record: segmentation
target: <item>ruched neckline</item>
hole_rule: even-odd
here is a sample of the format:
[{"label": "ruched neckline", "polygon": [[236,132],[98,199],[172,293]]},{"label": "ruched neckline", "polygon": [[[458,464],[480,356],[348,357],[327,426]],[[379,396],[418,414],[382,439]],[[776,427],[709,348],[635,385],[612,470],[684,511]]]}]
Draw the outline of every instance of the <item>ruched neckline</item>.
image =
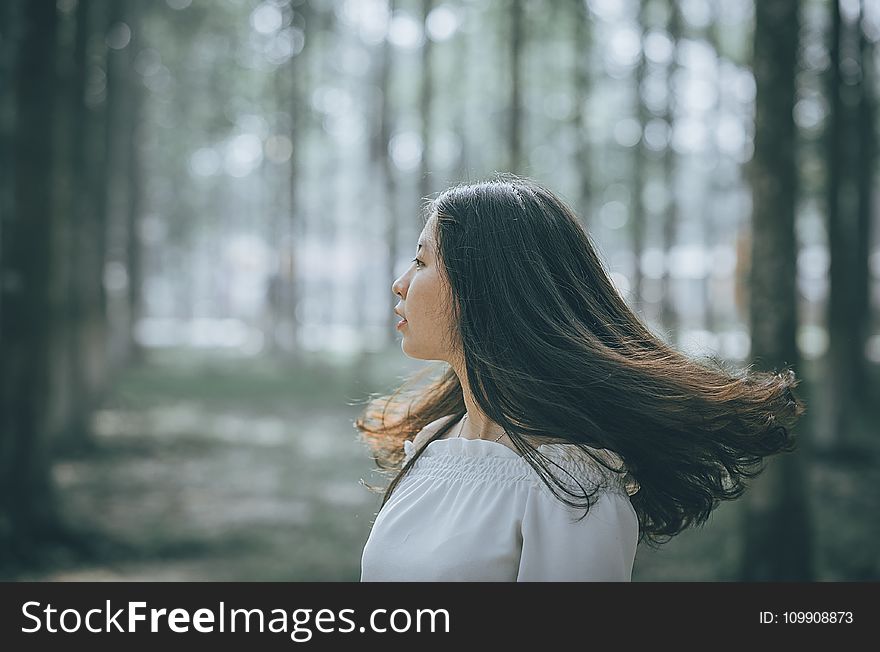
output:
[{"label": "ruched neckline", "polygon": [[[429,443],[422,454],[422,458],[429,456],[448,455],[459,455],[467,457],[494,457],[522,459],[519,453],[502,443],[483,439],[469,439],[456,437],[435,440]],[[415,446],[412,441],[406,440],[403,445],[407,455],[415,454]],[[544,444],[541,448],[548,446]]]},{"label": "ruched neckline", "polygon": [[[490,440],[457,438],[440,439],[430,442],[412,468],[410,473],[415,476],[425,475],[435,477],[488,480],[526,480],[534,482],[539,480],[536,471],[520,454],[504,444]],[[536,448],[547,458],[579,477],[597,479],[611,475],[613,484],[630,496],[638,491],[638,484],[629,474],[622,476],[613,473],[602,467],[576,446],[571,444],[542,444]],[[616,454],[606,449],[591,449],[613,467],[619,468],[623,466],[621,458]],[[412,441],[404,440],[404,449],[407,461],[415,454],[416,448]]]}]

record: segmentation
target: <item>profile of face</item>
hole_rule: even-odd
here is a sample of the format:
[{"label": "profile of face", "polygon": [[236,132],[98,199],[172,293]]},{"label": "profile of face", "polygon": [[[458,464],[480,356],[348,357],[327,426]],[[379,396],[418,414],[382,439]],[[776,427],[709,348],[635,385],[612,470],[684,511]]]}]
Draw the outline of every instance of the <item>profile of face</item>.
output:
[{"label": "profile of face", "polygon": [[392,286],[392,292],[403,300],[395,306],[395,311],[405,318],[405,322],[398,327],[403,336],[401,347],[407,356],[417,359],[450,361],[452,352],[448,335],[452,330],[449,302],[450,293],[448,284],[442,273],[435,236],[436,214],[428,219],[418,239],[416,256],[404,274],[395,280]]}]

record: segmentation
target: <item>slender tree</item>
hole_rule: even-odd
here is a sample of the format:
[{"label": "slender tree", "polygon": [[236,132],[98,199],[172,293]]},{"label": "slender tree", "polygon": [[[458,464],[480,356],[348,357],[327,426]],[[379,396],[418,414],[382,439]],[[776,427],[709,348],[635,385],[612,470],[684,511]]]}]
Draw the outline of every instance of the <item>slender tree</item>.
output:
[{"label": "slender tree", "polygon": [[860,72],[859,87],[858,126],[859,159],[857,167],[858,204],[857,269],[854,288],[857,322],[861,325],[856,338],[853,365],[855,393],[862,407],[871,408],[870,401],[877,391],[868,372],[865,350],[871,321],[870,296],[869,249],[873,237],[872,218],[874,214],[878,143],[877,122],[878,108],[876,82],[877,76],[875,48],[875,42],[868,39],[866,33],[866,1],[861,0],[858,33]]},{"label": "slender tree", "polygon": [[[303,215],[301,197],[303,184],[301,176],[305,167],[302,163],[302,150],[305,146],[310,125],[306,95],[308,82],[308,51],[311,47],[312,26],[310,7],[304,2],[294,11],[294,27],[302,30],[304,41],[302,50],[290,58],[274,76],[274,99],[281,108],[281,114],[289,116],[286,134],[292,144],[291,154],[287,166],[287,182],[281,185],[286,192],[286,212],[278,210],[274,226],[276,240],[279,244],[279,259],[278,266],[269,291],[272,308],[271,332],[267,338],[269,347],[285,355],[293,363],[299,356],[299,321],[296,310],[299,300],[295,242],[303,226],[302,219]],[[277,327],[284,328],[286,345],[278,349]],[[278,204],[283,206],[285,199],[279,195]]]},{"label": "slender tree", "polygon": [[[678,209],[676,176],[677,156],[671,145],[671,135],[675,124],[676,100],[674,80],[678,69],[677,58],[678,45],[681,35],[681,15],[677,0],[673,0],[670,4],[667,32],[673,44],[673,51],[667,70],[667,103],[664,117],[670,136],[670,142],[664,151],[663,160],[664,180],[668,195],[668,200],[663,217],[663,242],[667,255],[676,242],[678,226]],[[677,315],[674,304],[673,282],[668,261],[663,270],[663,288],[661,304],[661,322],[665,330],[675,330]]]},{"label": "slender tree", "polygon": [[53,147],[52,168],[46,171],[51,176],[52,192],[52,238],[50,254],[52,261],[52,273],[49,281],[52,329],[50,329],[49,354],[49,383],[47,413],[47,428],[53,449],[66,442],[66,426],[70,419],[72,408],[71,384],[69,376],[72,365],[72,353],[68,334],[71,329],[75,298],[72,294],[71,274],[75,265],[72,237],[75,226],[72,210],[75,187],[73,182],[74,170],[71,164],[71,151],[77,125],[73,121],[71,108],[76,80],[74,56],[76,34],[78,27],[75,12],[58,9],[57,28],[54,101],[59,108],[53,112]]},{"label": "slender tree", "polygon": [[422,151],[419,174],[418,189],[420,199],[427,197],[431,191],[433,185],[432,180],[429,176],[432,172],[430,165],[432,118],[431,110],[433,98],[433,61],[431,40],[427,32],[427,21],[434,5],[434,0],[422,0],[422,23],[424,30],[424,43],[421,50],[421,67],[422,71],[419,101],[419,109],[421,120],[421,129]]},{"label": "slender tree", "polygon": [[135,335],[137,325],[143,316],[143,243],[141,235],[144,205],[143,172],[143,159],[138,138],[140,131],[143,111],[144,89],[142,78],[133,67],[138,53],[146,47],[143,30],[143,13],[148,10],[149,4],[134,0],[125,0],[125,16],[131,32],[131,42],[124,52],[127,59],[125,82],[129,110],[128,127],[124,135],[127,159],[126,164],[127,182],[126,231],[127,235],[125,257],[128,280],[127,293],[128,319],[127,317],[129,358],[133,362],[141,362],[144,358],[144,351]]},{"label": "slender tree", "polygon": [[53,277],[52,244],[53,240],[52,189],[53,143],[55,70],[58,19],[55,0],[33,0],[21,4],[21,31],[13,86],[16,105],[13,139],[13,211],[4,217],[0,255],[2,263],[2,320],[0,324],[0,493],[0,558],[11,559],[30,553],[32,542],[54,536],[58,520],[49,468],[50,461],[47,410],[50,405],[49,350],[53,328],[50,284]]},{"label": "slender tree", "polygon": [[129,253],[130,239],[137,235],[129,232],[131,203],[129,198],[131,177],[129,170],[131,161],[129,152],[133,115],[131,88],[129,82],[131,41],[132,33],[127,10],[128,0],[110,3],[105,35],[109,46],[106,68],[107,136],[107,152],[108,162],[106,182],[107,194],[107,260],[118,270],[124,270],[126,289],[122,288],[107,300],[110,322],[109,361],[111,374],[118,375],[128,362],[132,353],[132,310],[127,286],[132,283]]},{"label": "slender tree", "polygon": [[592,190],[591,143],[589,137],[587,115],[585,108],[591,93],[591,75],[590,66],[592,51],[592,39],[591,22],[586,2],[579,1],[571,3],[573,13],[571,22],[573,29],[574,48],[573,77],[572,82],[575,107],[573,114],[573,125],[576,141],[575,163],[577,167],[578,185],[576,204],[581,221],[588,229],[591,218]]},{"label": "slender tree", "polygon": [[[106,388],[109,370],[108,346],[109,330],[104,274],[107,255],[108,194],[107,189],[110,124],[108,117],[106,88],[87,92],[83,99],[86,109],[81,128],[83,143],[74,147],[74,155],[80,156],[84,166],[82,177],[83,185],[78,194],[77,217],[77,303],[82,309],[82,325],[78,328],[77,363],[82,370],[79,376],[84,379],[84,389],[90,398],[83,405],[86,410],[99,402]],[[96,77],[107,71],[108,53],[105,37],[110,9],[106,1],[90,2],[85,30],[86,64],[89,73]],[[78,11],[86,11],[80,6],[87,3],[77,3]]]},{"label": "slender tree", "polygon": [[[723,56],[721,50],[720,31],[722,27],[720,17],[720,0],[715,0],[712,4],[712,20],[706,30],[706,37],[717,60],[716,64],[719,73],[716,77],[715,99],[708,113],[709,131],[707,154],[716,171],[722,162],[722,153],[717,145],[715,135],[718,131],[722,108],[721,100],[723,91],[721,77]],[[713,208],[722,189],[718,174],[710,174],[708,187],[703,196],[703,215],[704,241],[706,248],[711,247],[719,241],[717,220]],[[705,326],[711,333],[718,328],[716,302],[713,296],[713,283],[711,271],[708,271],[701,281],[703,290],[703,304],[705,319]]]},{"label": "slender tree", "polygon": [[56,409],[50,411],[50,432],[58,435],[53,447],[59,452],[80,449],[89,441],[87,434],[89,400],[79,339],[82,324],[83,298],[80,293],[78,272],[82,263],[78,230],[82,228],[84,181],[87,164],[83,156],[85,148],[85,106],[83,101],[86,85],[86,51],[89,35],[89,15],[92,5],[80,2],[72,15],[64,16],[60,24],[63,38],[59,38],[56,93],[61,109],[55,113],[57,122],[54,190],[56,226],[53,258],[56,262],[52,284],[55,288],[53,302],[56,307],[55,323],[60,325],[53,342],[50,367],[54,390],[49,393],[57,400]]},{"label": "slender tree", "polygon": [[[845,445],[852,442],[865,407],[867,381],[865,350],[870,316],[868,286],[868,249],[870,241],[871,199],[873,155],[873,118],[870,78],[866,73],[871,62],[864,55],[868,48],[861,21],[843,21],[838,2],[831,2],[830,66],[827,75],[830,108],[826,132],[827,162],[827,217],[830,258],[830,288],[827,314],[829,338],[827,357],[829,429],[822,438],[825,445]],[[847,65],[854,60],[858,66]]]},{"label": "slender tree", "polygon": [[[382,51],[378,72],[378,84],[380,103],[378,128],[374,145],[374,158],[378,163],[383,182],[384,192],[384,199],[387,215],[385,238],[388,247],[387,270],[386,278],[394,280],[395,276],[395,266],[398,255],[397,236],[399,232],[399,217],[397,207],[397,181],[389,151],[393,120],[393,113],[391,101],[391,84],[393,53],[391,43],[387,35],[382,44]],[[387,318],[388,320],[387,337],[393,341],[395,332],[394,327],[399,318],[389,309]],[[388,12],[390,22],[396,7],[396,0],[390,0]],[[389,291],[389,296],[392,306],[398,301],[397,297],[391,296]]]},{"label": "slender tree", "polygon": [[[753,51],[756,85],[755,150],[749,171],[753,197],[750,304],[751,356],[754,367],[765,370],[799,366],[798,352],[795,341],[796,317],[796,254],[794,224],[796,196],[795,128],[793,114],[799,22],[799,2],[791,0],[767,0],[757,4]],[[810,581],[812,577],[812,540],[802,467],[802,453],[772,460],[751,488],[744,506],[744,550],[739,578],[744,581]]]},{"label": "slender tree", "polygon": [[846,121],[842,92],[843,83],[840,67],[842,32],[843,27],[839,3],[835,0],[830,3],[831,19],[829,52],[830,62],[827,74],[827,92],[829,103],[829,112],[825,134],[827,151],[827,183],[826,190],[828,234],[830,259],[829,269],[830,285],[828,313],[829,348],[827,354],[829,389],[828,403],[829,421],[821,436],[823,445],[840,443],[838,437],[845,432],[848,416],[852,410],[852,375],[846,366],[849,361],[846,353],[852,334],[847,299],[852,294],[851,280],[847,276],[849,263],[847,259],[852,255],[855,232],[852,224],[841,224],[842,218],[847,221],[854,216],[850,210],[841,215],[841,187],[846,169],[846,150],[844,136]]},{"label": "slender tree", "polygon": [[[465,24],[456,32],[453,56],[453,65],[458,83],[463,90],[455,104],[456,108],[454,120],[454,127],[459,139],[460,150],[455,169],[458,180],[466,180],[469,175],[469,168],[472,159],[471,148],[471,141],[468,128],[469,122],[468,118],[471,99],[469,91],[472,71],[471,58],[475,40],[470,37],[472,28]],[[463,12],[468,10],[462,8]]]},{"label": "slender tree", "polygon": [[511,0],[509,4],[510,14],[509,62],[510,72],[510,96],[508,113],[509,117],[508,128],[509,171],[516,173],[522,173],[522,153],[521,149],[522,139],[522,79],[523,73],[521,60],[524,44],[523,16],[524,8],[522,0]]},{"label": "slender tree", "polygon": [[[641,303],[642,289],[642,275],[640,261],[644,247],[646,223],[645,208],[643,200],[643,191],[646,180],[646,154],[643,135],[645,126],[649,118],[649,113],[642,98],[642,87],[646,70],[646,58],[642,48],[636,67],[634,81],[636,87],[634,108],[640,131],[640,137],[633,149],[632,206],[632,250],[636,262],[634,266],[631,299],[632,304],[638,309]],[[646,30],[648,0],[640,0],[639,4],[638,19],[643,41]]]},{"label": "slender tree", "polygon": [[[0,239],[2,239],[2,227],[5,216],[12,213],[12,172],[14,168],[12,156],[12,139],[14,131],[14,96],[12,92],[0,93]],[[21,21],[19,15],[20,9],[19,2],[5,2],[0,5],[0,88],[12,89],[14,84],[14,65],[18,38],[17,30]],[[2,313],[2,292],[0,292],[0,313]]]},{"label": "slender tree", "polygon": [[[297,15],[301,17],[304,42],[302,51],[290,60],[290,135],[292,150],[289,166],[289,208],[290,222],[288,231],[292,234],[303,233],[304,177],[305,161],[303,155],[304,147],[312,124],[307,98],[308,89],[311,82],[309,74],[309,62],[314,46],[310,37],[313,32],[310,28],[314,22],[314,13],[308,3],[303,3],[297,10]],[[282,274],[282,312],[284,321],[289,327],[290,354],[295,358],[300,355],[299,343],[300,321],[297,308],[301,304],[297,271],[296,249],[291,239],[289,254],[285,259]]]},{"label": "slender tree", "polygon": [[107,136],[106,101],[103,89],[90,89],[87,80],[105,70],[107,51],[105,40],[107,21],[107,9],[105,1],[76,3],[76,33],[73,51],[74,69],[72,94],[68,99],[70,119],[75,126],[72,130],[69,163],[73,195],[68,210],[74,228],[69,233],[70,258],[69,285],[70,310],[66,333],[70,362],[67,378],[71,401],[70,411],[60,446],[64,450],[78,450],[91,446],[90,413],[101,400],[106,389],[107,359],[106,345],[108,328],[103,278],[106,247],[106,212]]}]

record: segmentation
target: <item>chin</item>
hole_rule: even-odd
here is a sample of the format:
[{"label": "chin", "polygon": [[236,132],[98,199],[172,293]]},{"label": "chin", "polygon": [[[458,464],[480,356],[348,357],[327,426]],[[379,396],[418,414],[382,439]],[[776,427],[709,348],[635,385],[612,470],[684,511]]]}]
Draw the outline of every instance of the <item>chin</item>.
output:
[{"label": "chin", "polygon": [[407,345],[407,339],[405,335],[401,342],[401,348],[403,353],[409,357],[413,359],[420,360],[429,360],[434,359],[430,356],[426,355],[424,351],[413,350],[412,347]]},{"label": "chin", "polygon": [[407,356],[413,359],[424,359],[423,356],[419,355],[418,352],[414,352],[406,346],[406,340],[405,337],[401,344],[401,348],[403,353]]}]

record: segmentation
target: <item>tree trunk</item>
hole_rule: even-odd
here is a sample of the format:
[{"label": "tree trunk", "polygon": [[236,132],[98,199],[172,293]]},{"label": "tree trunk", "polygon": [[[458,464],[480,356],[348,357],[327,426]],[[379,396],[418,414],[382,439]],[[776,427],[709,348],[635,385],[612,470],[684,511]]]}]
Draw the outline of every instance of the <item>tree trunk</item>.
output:
[{"label": "tree trunk", "polygon": [[[645,126],[649,118],[649,113],[642,99],[641,88],[645,76],[646,62],[644,51],[639,56],[635,77],[636,92],[635,96],[636,100],[635,113],[642,134],[633,149],[632,216],[632,252],[635,260],[630,297],[630,302],[634,309],[640,310],[642,291],[642,275],[640,262],[644,247],[646,222],[643,195],[646,173],[646,155],[643,135]],[[642,40],[644,40],[647,4],[647,0],[640,0],[638,18]]]},{"label": "tree trunk", "polygon": [[[788,0],[769,0],[756,4],[756,25],[754,39],[754,67],[756,82],[755,152],[749,168],[753,199],[752,245],[750,279],[750,324],[752,340],[751,360],[757,369],[778,370],[785,366],[797,367],[799,360],[795,342],[796,316],[796,253],[794,225],[796,194],[795,127],[792,114],[795,96],[796,55],[798,44],[799,3]],[[746,496],[744,504],[744,551],[740,573],[742,581],[811,581],[813,577],[812,560],[812,540],[802,467],[804,452],[769,459],[764,473],[755,480]]]},{"label": "tree trunk", "polygon": [[[0,278],[5,278],[8,270],[16,274],[8,259],[7,243],[13,232],[12,220],[16,214],[14,189],[15,183],[15,165],[16,101],[15,88],[18,59],[23,27],[23,1],[0,3],[0,87],[10,89],[11,92],[0,93]],[[0,363],[0,560],[10,547],[13,533],[11,517],[5,496],[11,496],[12,480],[11,475],[15,461],[13,457],[16,445],[15,431],[9,428],[16,422],[6,413],[8,409],[14,406],[15,395],[9,395],[9,390],[15,388],[16,380],[11,377],[9,363],[4,353],[9,345],[6,330],[8,307],[6,283],[0,283]]]},{"label": "tree trunk", "polygon": [[855,299],[854,311],[855,323],[861,324],[853,343],[854,360],[852,364],[854,395],[862,411],[867,412],[870,407],[871,397],[877,396],[877,388],[872,388],[872,378],[869,374],[865,351],[870,330],[871,318],[869,251],[873,236],[872,229],[872,217],[874,213],[874,203],[877,145],[877,120],[875,44],[866,37],[865,10],[865,0],[862,0],[858,33],[859,57],[861,70],[856,139],[858,145],[859,159],[856,167],[858,200],[857,235],[853,292]]},{"label": "tree trunk", "polygon": [[[823,434],[822,446],[853,444],[857,433],[858,417],[865,406],[858,400],[866,380],[865,346],[868,333],[868,260],[872,153],[870,93],[867,86],[860,24],[843,24],[838,2],[832,2],[830,61],[828,76],[829,112],[827,133],[828,171],[827,201],[830,266],[830,286],[827,317],[828,321],[829,347],[827,354],[828,391],[827,398],[828,419]],[[858,68],[841,64],[845,58],[858,60]]]},{"label": "tree trunk", "polygon": [[433,73],[431,41],[427,33],[427,20],[434,4],[434,0],[422,0],[422,24],[425,34],[422,50],[422,78],[420,90],[419,104],[421,119],[421,129],[422,151],[418,184],[419,200],[421,201],[429,195],[436,184],[429,176],[432,172],[430,165],[430,139],[432,126],[431,113],[433,90]]},{"label": "tree trunk", "polygon": [[[395,267],[398,254],[397,238],[399,230],[399,220],[397,208],[397,187],[395,174],[389,152],[393,116],[389,99],[393,57],[392,45],[387,38],[383,41],[378,83],[380,100],[379,123],[374,155],[378,161],[382,177],[387,218],[385,237],[388,249],[387,270],[388,286],[396,278]],[[398,319],[391,309],[399,301],[397,297],[392,296],[387,318],[388,322],[385,330],[390,341],[395,341],[395,326]],[[390,0],[389,5],[389,21],[395,9],[396,0]]]},{"label": "tree trunk", "polygon": [[523,31],[523,0],[510,0],[510,18],[511,22],[510,31],[510,70],[511,78],[508,135],[509,161],[509,171],[518,174],[523,174],[523,164],[521,147],[522,135],[522,102],[521,98],[522,86],[522,66],[521,62],[524,36]]},{"label": "tree trunk", "polygon": [[73,446],[71,424],[77,420],[83,383],[77,364],[75,334],[79,319],[79,305],[76,283],[77,258],[75,234],[79,224],[77,202],[81,186],[82,163],[75,154],[82,148],[82,114],[78,109],[81,104],[85,86],[85,10],[83,2],[72,15],[69,11],[59,16],[56,68],[56,96],[61,107],[55,114],[56,125],[55,132],[53,213],[55,221],[53,229],[53,276],[51,280],[54,328],[50,351],[50,406],[47,413],[53,452],[63,452],[80,446]]},{"label": "tree trunk", "polygon": [[281,316],[287,345],[286,353],[291,362],[296,362],[300,355],[299,343],[300,321],[297,315],[297,308],[300,302],[297,272],[296,244],[305,233],[301,208],[305,204],[301,200],[301,173],[300,158],[306,144],[310,123],[308,119],[309,109],[306,94],[309,87],[308,71],[309,53],[314,46],[310,41],[310,24],[313,18],[308,3],[304,3],[298,10],[303,14],[305,40],[302,51],[290,60],[288,77],[290,86],[288,111],[291,117],[289,135],[292,145],[289,167],[289,215],[287,231],[290,235],[282,260],[282,267],[279,271]]},{"label": "tree trunk", "polygon": [[471,161],[471,140],[469,136],[469,110],[473,100],[470,92],[471,78],[471,58],[473,50],[473,42],[470,30],[460,28],[455,37],[457,43],[454,48],[453,54],[454,68],[457,72],[457,77],[459,86],[462,90],[461,96],[457,98],[454,122],[456,132],[459,139],[460,150],[455,169],[458,182],[463,181],[469,177],[469,168]]},{"label": "tree trunk", "polygon": [[574,14],[572,20],[574,35],[573,89],[575,100],[573,126],[577,143],[575,157],[579,182],[576,203],[581,223],[588,229],[592,218],[592,170],[590,160],[591,146],[588,122],[586,118],[586,106],[589,100],[591,88],[590,79],[590,65],[592,53],[592,45],[591,22],[585,2],[575,2],[571,5]]},{"label": "tree trunk", "polygon": [[[13,150],[12,143],[15,113],[14,96],[12,92],[0,93],[0,241],[3,236],[3,223],[7,216],[13,214],[12,177],[14,167],[12,154]],[[16,58],[16,48],[19,39],[18,30],[21,21],[19,15],[20,11],[19,2],[0,2],[0,88],[12,89],[14,82],[14,69]],[[2,316],[2,292],[0,292],[0,316]],[[0,270],[4,261],[0,257]]]},{"label": "tree trunk", "polygon": [[125,143],[127,150],[127,215],[126,269],[128,278],[127,317],[129,361],[137,363],[143,361],[145,352],[135,336],[137,326],[143,316],[143,247],[141,235],[143,204],[143,162],[138,137],[143,113],[144,85],[140,75],[133,66],[137,53],[145,47],[142,25],[142,15],[148,5],[138,0],[125,0],[125,15],[132,34],[131,41],[125,50],[127,75],[125,81],[128,98],[128,127],[125,134]]},{"label": "tree trunk", "polygon": [[2,320],[0,324],[0,499],[0,557],[10,561],[30,551],[30,543],[52,534],[58,522],[49,467],[49,438],[47,411],[50,404],[49,349],[53,331],[50,286],[54,271],[51,250],[53,235],[52,198],[53,140],[57,16],[55,0],[30,0],[21,5],[22,28],[15,68],[14,91],[17,108],[13,139],[13,213],[4,216],[0,255],[2,263]]},{"label": "tree trunk", "polygon": [[61,107],[53,112],[52,132],[53,136],[51,177],[52,189],[52,221],[50,252],[52,272],[49,281],[51,321],[49,348],[49,381],[47,413],[47,428],[50,440],[50,456],[59,442],[59,437],[69,419],[72,404],[68,379],[70,364],[70,349],[66,335],[70,326],[71,299],[69,276],[73,266],[70,239],[74,226],[70,209],[73,194],[72,171],[69,160],[74,126],[69,111],[73,77],[72,53],[76,27],[74,18],[67,12],[58,11],[57,15],[54,101]]},{"label": "tree trunk", "polygon": [[[719,171],[721,167],[723,154],[717,143],[715,136],[718,132],[720,121],[723,111],[722,101],[723,91],[721,80],[723,56],[719,31],[722,27],[720,5],[717,1],[712,8],[712,20],[706,31],[706,37],[718,59],[717,67],[718,73],[715,78],[716,92],[715,101],[707,116],[709,124],[709,143],[706,151],[710,157],[714,173],[710,174],[708,186],[703,196],[704,215],[703,219],[704,241],[707,251],[711,252],[713,247],[722,241],[718,220],[713,209],[725,189],[719,180]],[[712,270],[707,270],[701,281],[703,292],[704,325],[708,331],[713,333],[719,330],[718,307],[715,282],[713,278]]]},{"label": "tree trunk", "polygon": [[662,281],[663,285],[660,320],[664,329],[673,333],[678,322],[673,291],[673,280],[670,273],[670,252],[677,239],[678,221],[678,213],[676,171],[677,156],[671,144],[671,137],[675,122],[676,106],[673,81],[678,67],[676,61],[678,45],[681,35],[681,17],[677,0],[671,2],[668,26],[669,36],[673,44],[673,53],[667,69],[667,104],[664,118],[669,130],[670,140],[664,152],[663,167],[668,199],[663,218],[663,243],[666,254]]},{"label": "tree trunk", "polygon": [[[130,287],[129,240],[136,235],[129,232],[130,192],[129,158],[130,132],[132,128],[129,75],[129,53],[133,45],[129,42],[122,47],[109,48],[106,67],[107,139],[108,162],[106,182],[107,194],[107,263],[111,273],[106,276],[112,281],[107,299],[109,326],[109,361],[111,374],[117,375],[132,355]],[[120,38],[115,31],[120,23],[127,24],[126,1],[109,3],[110,10],[109,21],[105,28],[108,38]]]},{"label": "tree trunk", "polygon": [[852,279],[848,278],[850,263],[848,259],[852,254],[855,244],[854,211],[846,208],[841,200],[842,185],[850,183],[844,180],[847,171],[847,109],[843,102],[844,90],[840,67],[842,34],[843,28],[839,4],[836,0],[830,3],[831,11],[828,81],[829,112],[825,136],[827,149],[827,213],[829,256],[829,297],[827,308],[829,347],[827,351],[828,379],[827,407],[828,420],[820,430],[820,443],[823,448],[841,444],[840,438],[848,431],[848,417],[852,410],[852,375],[847,366],[850,361],[848,356],[849,340],[852,336],[851,307],[848,300],[852,293]]},{"label": "tree trunk", "polygon": [[[81,431],[81,443],[88,438],[87,416],[102,398],[107,386],[108,370],[108,336],[107,301],[104,278],[107,245],[108,177],[109,124],[107,106],[106,92],[80,98],[86,108],[81,126],[82,147],[74,147],[74,155],[82,159],[82,185],[78,195],[78,221],[76,251],[78,269],[75,276],[77,287],[77,303],[81,308],[81,323],[75,328],[77,341],[73,371],[83,382],[84,401],[74,413],[81,421],[72,425],[73,429]],[[107,2],[78,3],[78,11],[84,11],[82,4],[89,4],[85,51],[88,68],[96,67],[106,71],[108,58],[105,36],[108,22]]]}]

